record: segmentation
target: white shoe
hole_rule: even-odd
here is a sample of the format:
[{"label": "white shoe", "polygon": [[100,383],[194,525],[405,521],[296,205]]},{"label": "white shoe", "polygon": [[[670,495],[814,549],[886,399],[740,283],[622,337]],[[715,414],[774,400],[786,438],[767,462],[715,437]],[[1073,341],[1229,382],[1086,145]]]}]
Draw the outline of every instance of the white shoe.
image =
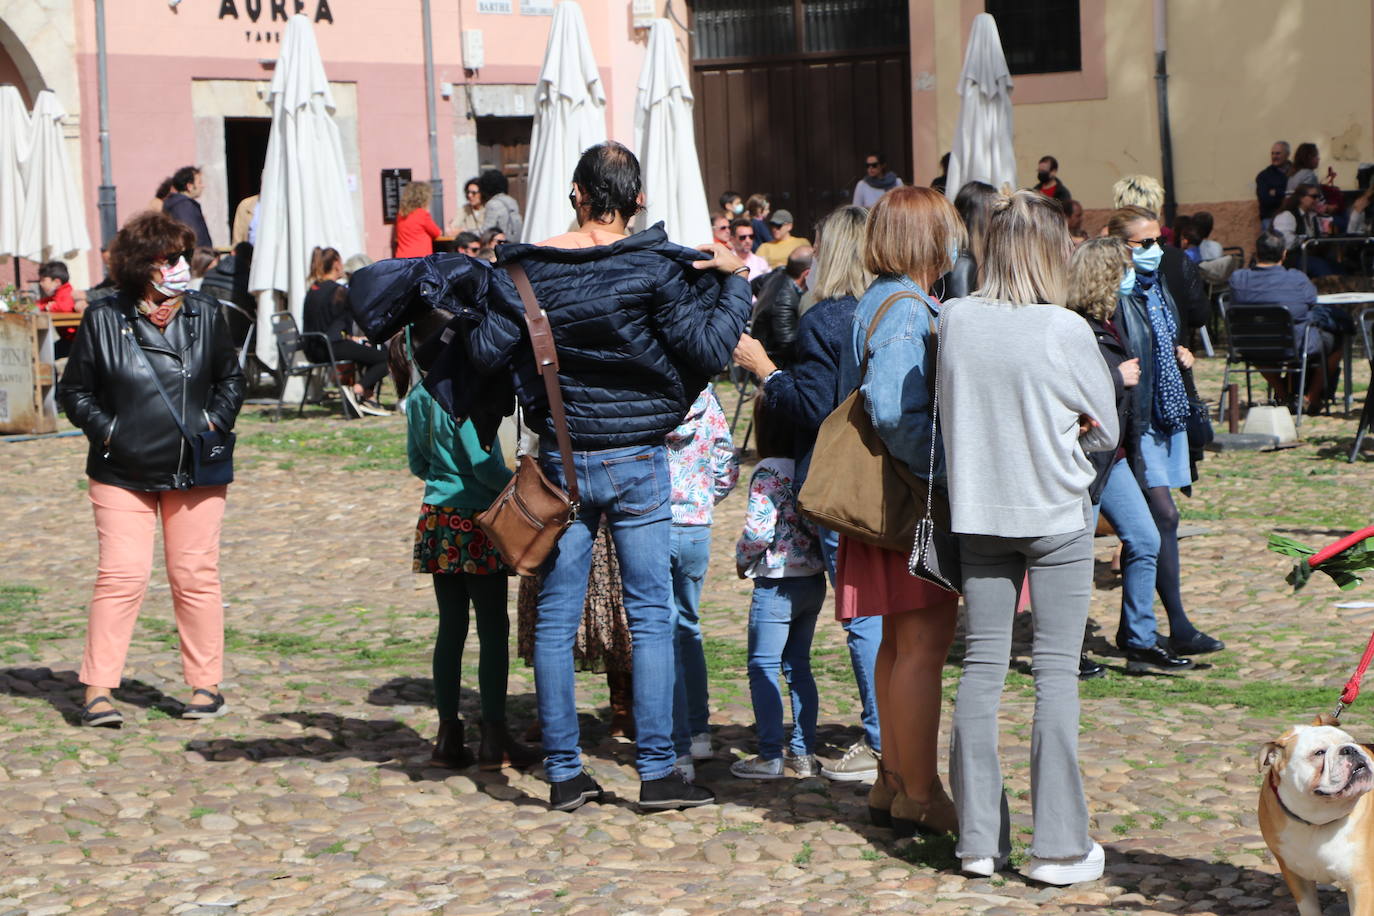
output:
[{"label": "white shoe", "polygon": [[765,760],[757,755],[744,759],[738,760],[731,765],[731,773],[740,778],[762,780],[784,779],[784,763],[781,757],[770,760]]},{"label": "white shoe", "polygon": [[1076,859],[1052,859],[1032,858],[1025,867],[1024,875],[1029,879],[1048,884],[1061,886],[1094,881],[1102,877],[1104,871],[1105,855],[1101,846],[1094,841],[1091,849],[1084,857]]},{"label": "white shoe", "polygon": [[990,877],[1007,863],[1005,859],[995,859],[991,857],[980,857],[978,858],[962,858],[961,863],[961,871],[967,875],[981,877]]},{"label": "white shoe", "polygon": [[711,735],[709,731],[691,735],[690,755],[693,760],[708,760],[714,757]]},{"label": "white shoe", "polygon": [[676,759],[674,767],[674,771],[681,775],[684,781],[688,783],[694,783],[695,777],[695,768],[691,755],[684,755]]}]

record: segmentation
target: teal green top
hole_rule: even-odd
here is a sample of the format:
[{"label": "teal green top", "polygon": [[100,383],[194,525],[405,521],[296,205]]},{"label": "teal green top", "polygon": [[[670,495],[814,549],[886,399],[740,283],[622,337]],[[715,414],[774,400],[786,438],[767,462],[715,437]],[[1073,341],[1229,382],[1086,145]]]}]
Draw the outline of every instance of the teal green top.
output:
[{"label": "teal green top", "polygon": [[494,442],[490,454],[481,448],[473,423],[466,421],[459,425],[433,398],[422,385],[417,384],[406,400],[408,462],[412,473],[425,481],[424,503],[434,506],[483,510],[489,507],[513,475],[506,466],[498,442]]}]

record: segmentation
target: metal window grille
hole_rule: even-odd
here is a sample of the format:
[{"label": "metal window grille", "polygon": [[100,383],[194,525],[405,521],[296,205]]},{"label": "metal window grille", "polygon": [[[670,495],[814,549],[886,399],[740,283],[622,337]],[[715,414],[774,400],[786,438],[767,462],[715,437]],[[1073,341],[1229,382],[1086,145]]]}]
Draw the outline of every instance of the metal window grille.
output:
[{"label": "metal window grille", "polygon": [[1078,71],[1082,69],[1080,39],[1080,5],[1078,0],[986,0],[985,8],[996,20],[1009,70],[1012,75]]},{"label": "metal window grille", "polygon": [[[787,56],[799,53],[831,53],[903,47],[907,44],[907,0],[694,0],[694,57],[699,60]],[[801,37],[802,47],[798,47],[797,17],[802,22]]]}]

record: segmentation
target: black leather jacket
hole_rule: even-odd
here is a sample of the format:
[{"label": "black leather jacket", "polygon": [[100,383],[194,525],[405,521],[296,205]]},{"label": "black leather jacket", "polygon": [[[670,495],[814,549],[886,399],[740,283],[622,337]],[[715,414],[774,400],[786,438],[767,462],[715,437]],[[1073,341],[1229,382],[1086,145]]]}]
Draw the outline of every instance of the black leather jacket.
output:
[{"label": "black leather jacket", "polygon": [[978,277],[977,265],[970,251],[966,249],[960,249],[952,269],[938,279],[932,290],[932,294],[942,302],[969,297],[977,287]]},{"label": "black leather jacket", "polygon": [[198,292],[187,292],[181,309],[163,332],[137,313],[134,301],[121,294],[91,305],[79,326],[59,388],[60,403],[68,417],[90,440],[86,471],[92,479],[133,490],[150,491],[183,488],[189,484],[191,461],[189,449],[167,406],[132,347],[135,339],[174,403],[178,405],[183,423],[192,434],[206,430],[210,422],[223,431],[232,429],[244,397],[244,381],[228,333],[214,301]]},{"label": "black leather jacket", "polygon": [[777,269],[772,275],[758,298],[750,326],[750,333],[763,345],[768,356],[780,367],[786,368],[795,362],[801,292],[784,269]]}]

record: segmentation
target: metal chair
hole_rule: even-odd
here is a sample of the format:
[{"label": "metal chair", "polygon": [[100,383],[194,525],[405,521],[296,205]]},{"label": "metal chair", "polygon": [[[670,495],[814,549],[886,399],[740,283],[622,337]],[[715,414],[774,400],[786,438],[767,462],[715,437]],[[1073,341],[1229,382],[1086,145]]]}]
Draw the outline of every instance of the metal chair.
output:
[{"label": "metal chair", "polygon": [[[333,384],[338,394],[341,412],[345,419],[350,419],[347,400],[343,392],[339,369],[339,365],[352,365],[348,362],[335,359],[331,342],[325,334],[317,332],[301,332],[291,312],[275,312],[271,319],[278,355],[277,371],[280,381],[280,391],[275,418],[280,419],[289,379],[295,377],[302,378],[304,388],[297,415],[303,415],[303,408],[309,396],[312,382],[318,378],[321,385]],[[311,361],[306,352],[306,340],[321,340],[328,357],[326,361]]]},{"label": "metal chair", "polygon": [[[1310,323],[1305,327],[1300,347],[1295,345],[1293,315],[1285,306],[1276,304],[1254,304],[1234,305],[1226,301],[1222,310],[1227,335],[1227,355],[1218,407],[1218,419],[1223,415],[1232,365],[1242,365],[1246,379],[1246,402],[1253,403],[1250,372],[1297,372],[1299,377],[1297,393],[1300,400],[1306,389],[1308,343],[1314,330]],[[1318,359],[1323,380],[1323,392],[1327,384],[1325,359]],[[1298,410],[1295,420],[1295,430],[1299,431],[1304,411]]]},{"label": "metal chair", "polygon": [[237,353],[240,369],[244,370],[255,339],[256,317],[245,309],[229,300],[219,299],[220,310],[230,334],[230,338]]},{"label": "metal chair", "polygon": [[1359,316],[1358,322],[1366,357],[1371,368],[1371,380],[1357,428],[1355,439],[1348,461],[1352,464],[1358,456],[1366,433],[1374,426],[1374,308],[1366,308]]}]

